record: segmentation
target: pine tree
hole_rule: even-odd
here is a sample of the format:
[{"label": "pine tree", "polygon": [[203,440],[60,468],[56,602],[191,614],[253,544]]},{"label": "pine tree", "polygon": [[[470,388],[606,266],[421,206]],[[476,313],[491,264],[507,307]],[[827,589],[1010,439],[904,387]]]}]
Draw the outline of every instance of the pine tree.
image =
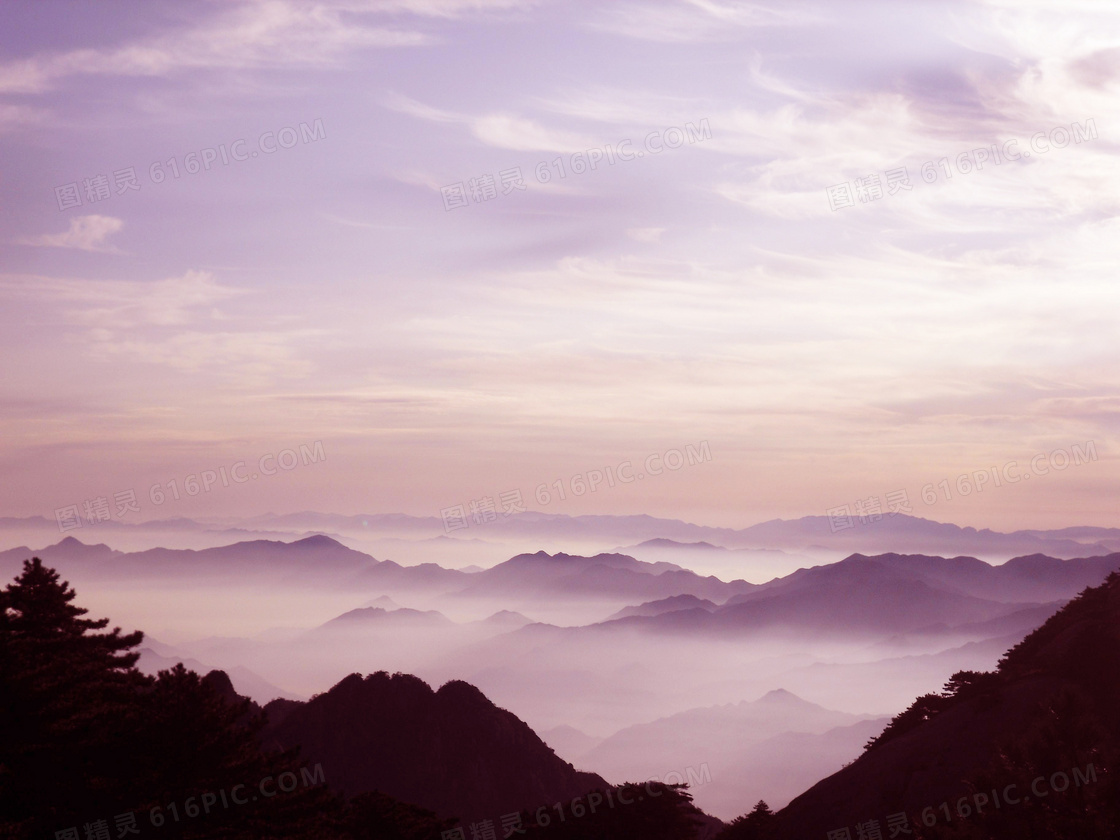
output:
[{"label": "pine tree", "polygon": [[0,594],[0,759],[0,824],[7,819],[23,824],[34,814],[42,816],[87,800],[90,778],[96,776],[103,751],[114,743],[129,719],[134,693],[147,680],[132,668],[139,655],[128,651],[142,641],[142,633],[121,634],[120,628],[101,634],[109,621],[84,619],[87,610],[72,605],[76,592],[51,569],[44,567],[38,557],[25,562],[22,574]]},{"label": "pine tree", "polygon": [[717,836],[717,840],[767,840],[776,836],[774,823],[775,815],[764,800],[759,800],[750,812],[737,818]]}]

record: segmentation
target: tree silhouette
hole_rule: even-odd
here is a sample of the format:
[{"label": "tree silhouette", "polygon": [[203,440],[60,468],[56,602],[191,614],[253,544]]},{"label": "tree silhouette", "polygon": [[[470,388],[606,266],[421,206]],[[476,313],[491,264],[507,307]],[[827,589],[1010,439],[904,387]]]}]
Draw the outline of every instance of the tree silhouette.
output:
[{"label": "tree silhouette", "polygon": [[775,825],[775,815],[764,800],[759,800],[750,812],[735,819],[721,832],[717,835],[716,840],[769,840],[777,837]]},{"label": "tree silhouette", "polygon": [[[370,816],[369,808],[349,808],[321,784],[305,785],[268,799],[175,820],[164,809],[173,802],[181,812],[187,799],[244,784],[250,791],[264,779],[301,771],[296,751],[269,754],[261,749],[258,736],[265,720],[251,701],[227,697],[215,679],[203,678],[179,665],[152,678],[135,669],[142,633],[104,632],[109,620],[84,619],[87,610],[74,605],[75,591],[35,557],[24,563],[23,572],[0,593],[0,837],[37,838],[104,820],[111,825],[117,815],[132,814],[138,825],[152,832],[154,808],[162,821],[157,831],[166,838],[341,838],[378,836],[363,829]],[[424,816],[405,811],[410,826],[422,832],[398,836],[438,839],[438,821],[425,835]],[[394,827],[392,808],[381,803],[390,813],[376,824]]]},{"label": "tree silhouette", "polygon": [[[128,815],[144,836],[156,832],[167,840],[218,838],[225,840],[437,840],[457,822],[375,791],[345,799],[329,790],[330,767],[319,777],[296,751],[265,750],[260,742],[266,716],[253,702],[237,696],[225,674],[215,671],[203,678],[179,665],[152,678],[135,669],[142,632],[107,631],[108,619],[86,619],[87,610],[74,606],[75,591],[35,557],[25,562],[22,573],[0,593],[0,838],[45,838],[68,830],[73,837],[117,837],[116,817]],[[623,786],[633,803],[589,820],[556,826],[547,837],[608,837],[624,840],[682,840],[693,837],[698,813],[687,793],[677,787],[654,784]],[[284,773],[305,782],[270,796],[259,783],[272,776],[272,790]],[[227,791],[226,803],[200,813],[203,796]],[[233,787],[244,785],[242,805],[228,805]]]}]

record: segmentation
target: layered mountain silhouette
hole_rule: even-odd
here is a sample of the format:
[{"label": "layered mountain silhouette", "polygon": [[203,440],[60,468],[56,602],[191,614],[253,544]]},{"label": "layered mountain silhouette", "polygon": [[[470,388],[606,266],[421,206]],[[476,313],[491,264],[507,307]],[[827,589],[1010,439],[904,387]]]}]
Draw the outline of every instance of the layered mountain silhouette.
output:
[{"label": "layered mountain silhouette", "polygon": [[[821,583],[829,584],[839,579],[872,581],[889,579],[922,581],[931,587],[990,600],[1014,603],[1069,600],[1086,587],[1099,584],[1113,571],[1120,569],[1120,551],[1101,556],[1081,557],[1063,560],[1039,554],[1017,557],[999,565],[992,565],[972,557],[960,556],[950,558],[917,554],[908,555],[893,553],[871,556],[855,553],[839,563],[803,569],[759,587],[758,592],[791,591]],[[745,602],[753,596],[747,594],[731,598],[729,603]]]},{"label": "layered mountain silhouette", "polygon": [[[897,622],[897,629],[917,629],[922,621],[947,623],[989,620],[999,615],[993,603],[1047,603],[1066,600],[1088,585],[1100,583],[1108,573],[1120,568],[1120,552],[1065,560],[1039,554],[1020,556],[996,567],[973,557],[890,554],[875,555],[853,554],[841,562],[805,568],[763,584],[699,575],[669,562],[645,562],[617,552],[588,556],[540,552],[518,555],[485,571],[468,573],[428,563],[408,567],[351,549],[321,534],[288,543],[271,540],[256,540],[202,550],[153,549],[128,553],[68,537],[38,553],[50,562],[84,579],[92,577],[236,579],[239,575],[358,589],[375,592],[419,590],[462,598],[492,598],[510,602],[560,598],[630,600],[637,608],[614,618],[669,616],[662,624],[687,623],[713,628],[785,621],[783,596],[794,596],[804,603],[827,599],[829,590],[849,609],[849,622],[858,623],[858,611],[871,615],[870,596],[895,605],[914,620]],[[21,547],[0,553],[0,570],[13,569],[30,551]],[[710,619],[671,615],[698,606],[711,613]],[[671,599],[690,595],[695,601]],[[723,606],[712,610],[704,601]],[[750,603],[751,609],[732,609]],[[389,605],[368,603],[376,609]]]},{"label": "layered mountain silhouette", "polygon": [[[229,541],[251,537],[297,539],[316,532],[377,545],[397,551],[429,544],[420,554],[438,560],[441,553],[458,552],[458,556],[492,556],[489,545],[499,552],[504,545],[520,551],[529,546],[559,545],[587,547],[634,546],[659,540],[687,547],[659,555],[655,553],[671,546],[636,548],[631,552],[641,559],[663,559],[675,562],[698,553],[704,542],[723,550],[747,549],[757,554],[742,558],[782,568],[787,559],[776,553],[766,556],[757,552],[783,552],[832,559],[854,552],[891,552],[978,556],[997,562],[1016,556],[1039,553],[1062,558],[1102,555],[1120,551],[1120,528],[1077,527],[1052,530],[1027,529],[1007,533],[958,526],[901,513],[874,520],[853,520],[853,527],[837,530],[827,516],[810,516],[792,520],[774,520],[741,529],[707,527],[677,520],[645,516],[572,516],[525,511],[448,536],[441,518],[390,514],[339,515],[310,512],[204,523],[182,518],[129,525],[113,520],[79,532],[111,535],[115,541],[152,543],[166,540]],[[16,518],[0,518],[0,531],[47,536],[58,531],[55,523],[42,517]],[[479,551],[465,551],[472,543]]]},{"label": "layered mountain silhouette", "polygon": [[326,692],[303,704],[284,701],[264,707],[273,721],[265,732],[266,738],[283,747],[301,746],[303,755],[328,767],[332,786],[348,795],[377,790],[444,815],[466,818],[497,816],[573,798],[607,782],[595,774],[580,772],[558,757],[521,719],[491,703],[477,688],[456,680],[435,690],[415,676],[380,672],[367,676],[351,675]]},{"label": "layered mountain silhouette", "polygon": [[970,557],[941,558],[922,555],[853,555],[840,562],[804,569],[731,597],[718,608],[682,599],[649,603],[614,614],[615,621],[662,632],[699,632],[724,635],[774,628],[789,630],[867,635],[960,632],[985,637],[1032,627],[1087,585],[1100,583],[1109,573],[1120,568],[1120,552],[1105,556],[1064,560],[1036,555],[1014,559],[998,567]]},{"label": "layered mountain silhouette", "polygon": [[638,597],[659,598],[685,594],[722,601],[736,594],[752,590],[754,585],[742,580],[725,582],[715,577],[704,577],[669,563],[647,563],[622,554],[599,554],[591,557],[541,552],[518,555],[492,568],[472,575],[467,586],[458,592],[463,596],[520,597],[537,598],[557,595],[592,597]]},{"label": "layered mountain silhouette", "polygon": [[660,615],[665,613],[691,609],[700,609],[711,612],[718,608],[717,604],[706,599],[702,599],[690,594],[672,596],[662,599],[624,608],[608,617],[607,621],[634,616],[643,616],[650,617]]},{"label": "layered mountain silhouette", "polygon": [[[942,523],[904,513],[885,515],[876,521],[854,519],[853,527],[836,530],[828,516],[808,516],[790,520],[775,519],[742,529],[719,528],[645,515],[594,515],[572,516],[529,511],[508,516],[463,533],[463,537],[493,539],[527,539],[540,545],[552,542],[597,542],[603,545],[624,545],[654,539],[665,539],[680,542],[706,542],[731,549],[744,548],[802,551],[824,548],[841,551],[889,551],[952,554],[978,554],[1001,559],[1041,552],[1055,557],[1076,557],[1120,551],[1120,529],[1084,527],[1053,530],[1022,530],[1006,533]],[[443,523],[437,517],[411,517],[401,514],[350,516],[310,513],[258,517],[246,523],[259,528],[368,532],[374,530],[401,536],[444,535]]]},{"label": "layered mountain silhouette", "polygon": [[[836,829],[905,812],[918,837],[1053,838],[1114,838],[1120,828],[1120,792],[1118,786],[1120,731],[1120,575],[1112,574],[1101,586],[1088,589],[1005,654],[996,671],[957,673],[941,693],[923,696],[891,723],[853,764],[810,788],[777,815],[778,837],[818,837]],[[1000,809],[993,804],[996,793],[1007,791]],[[949,803],[949,818],[939,808],[942,802]],[[969,807],[956,809],[961,796]],[[986,811],[977,794],[989,800]]]},{"label": "layered mountain silhouette", "polygon": [[[203,678],[178,664],[149,678],[135,668],[143,633],[104,632],[109,620],[84,620],[85,610],[71,605],[76,593],[35,558],[0,596],[0,836],[30,840],[41,836],[76,836],[84,824],[86,836],[107,836],[107,815],[140,814],[169,837],[247,840],[263,837],[353,840],[441,840],[460,816],[496,819],[515,812],[533,837],[607,836],[679,840],[717,831],[723,824],[700,813],[679,788],[648,783],[611,791],[599,776],[578,771],[560,759],[519,718],[495,706],[475,687],[455,680],[434,691],[417,677],[380,672],[364,677],[354,674],[310,701],[274,700],[265,710],[238,695],[227,673],[213,670]],[[533,816],[561,801],[569,808],[577,797],[590,802],[592,788],[600,803],[614,793],[627,807],[591,814],[576,835]],[[217,809],[218,791],[227,792],[238,807]],[[475,837],[494,831],[492,822],[470,831]]]}]

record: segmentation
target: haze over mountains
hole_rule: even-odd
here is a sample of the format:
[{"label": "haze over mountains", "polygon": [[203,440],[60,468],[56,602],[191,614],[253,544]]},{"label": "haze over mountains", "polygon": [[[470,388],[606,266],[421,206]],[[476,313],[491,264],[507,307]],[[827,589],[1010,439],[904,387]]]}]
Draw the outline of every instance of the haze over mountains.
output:
[{"label": "haze over mountains", "polygon": [[[1112,574],[1105,583],[1082,594],[1005,654],[994,672],[959,674],[945,692],[922,695],[852,764],[814,785],[778,815],[778,838],[811,837],[892,814],[906,813],[912,825],[926,826],[925,837],[998,837],[1107,838],[1120,827],[1120,806],[1116,774],[1120,767],[1120,732],[1115,711],[1120,700],[1120,575]],[[942,814],[942,802],[953,803]]]},{"label": "haze over mountains", "polygon": [[[168,519],[126,525],[116,520],[85,526],[70,533],[87,543],[106,542],[132,551],[156,547],[206,548],[259,538],[289,541],[314,534],[329,534],[365,551],[409,565],[430,561],[456,568],[476,564],[486,568],[517,554],[541,550],[589,553],[616,551],[645,560],[674,562],[701,573],[761,582],[813,563],[839,559],[852,553],[918,553],[947,556],[968,555],[997,563],[1015,556],[1043,553],[1060,559],[1120,552],[1120,529],[1088,527],[1002,532],[958,526],[901,513],[870,521],[853,520],[853,526],[835,531],[827,516],[765,522],[742,529],[719,528],[648,516],[574,516],[527,511],[447,532],[440,517],[399,514],[339,515],[312,512],[244,518]],[[58,524],[44,517],[0,518],[0,533],[9,545],[41,545],[58,540]],[[728,572],[745,559],[741,574]]]},{"label": "haze over mountains", "polygon": [[[35,552],[81,586],[88,602],[127,626],[151,626],[160,642],[149,642],[140,662],[149,671],[181,660],[194,668],[227,670],[240,692],[259,701],[311,697],[358,674],[402,672],[433,686],[461,681],[554,740],[565,760],[614,782],[706,767],[712,778],[691,791],[702,808],[727,820],[750,806],[742,797],[765,798],[777,807],[853,758],[890,716],[961,669],[983,670],[1086,586],[1098,584],[1120,565],[1120,552],[1067,558],[1030,553],[995,566],[971,556],[865,552],[822,563],[782,548],[741,549],[707,543],[687,545],[661,535],[635,544],[635,556],[616,550],[578,554],[537,550],[517,553],[472,572],[432,563],[400,564],[319,534],[291,540],[257,539],[199,549],[151,548],[129,553],[67,537],[36,552],[22,547],[0,552],[0,570],[9,570]],[[695,572],[687,564],[702,554],[727,565],[803,561],[787,574],[750,581]],[[564,528],[621,528],[618,522],[567,522]],[[402,532],[417,524],[408,517],[389,519]],[[1096,539],[1101,533],[1077,531],[1060,539]],[[929,524],[910,520],[916,534]],[[1050,538],[1032,534],[1031,546]],[[416,690],[417,703],[432,692]]]}]

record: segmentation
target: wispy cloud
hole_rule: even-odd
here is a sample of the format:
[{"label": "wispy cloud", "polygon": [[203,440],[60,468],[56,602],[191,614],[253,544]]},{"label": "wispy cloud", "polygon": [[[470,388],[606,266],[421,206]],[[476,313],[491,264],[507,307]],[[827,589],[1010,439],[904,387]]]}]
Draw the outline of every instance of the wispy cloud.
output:
[{"label": "wispy cloud", "polygon": [[418,31],[380,26],[343,13],[351,10],[345,4],[299,3],[288,0],[251,0],[226,9],[197,27],[160,34],[114,48],[86,48],[35,56],[0,65],[0,93],[39,93],[49,90],[66,77],[85,75],[140,76],[166,76],[179,71],[223,69],[229,70],[307,65],[329,66],[354,49],[415,46],[432,42],[430,37]]},{"label": "wispy cloud", "polygon": [[820,16],[806,9],[785,5],[768,5],[751,2],[713,2],[709,0],[683,0],[679,2],[623,3],[602,6],[588,23],[591,28],[635,39],[666,43],[692,43],[730,40],[741,36],[745,30],[767,27],[805,25],[820,21]]},{"label": "wispy cloud", "polygon": [[87,215],[70,219],[69,228],[66,232],[55,234],[45,234],[35,237],[28,237],[16,241],[21,244],[44,247],[70,248],[96,252],[115,253],[123,253],[118,249],[105,241],[109,236],[120,231],[124,224],[121,219],[98,215]]},{"label": "wispy cloud", "polygon": [[567,153],[584,150],[595,144],[588,138],[566,129],[551,127],[524,116],[508,113],[491,113],[478,116],[456,112],[431,106],[404,95],[394,93],[383,100],[386,108],[430,122],[462,125],[466,127],[475,138],[486,145],[498,148],[520,151],[541,151]]}]

